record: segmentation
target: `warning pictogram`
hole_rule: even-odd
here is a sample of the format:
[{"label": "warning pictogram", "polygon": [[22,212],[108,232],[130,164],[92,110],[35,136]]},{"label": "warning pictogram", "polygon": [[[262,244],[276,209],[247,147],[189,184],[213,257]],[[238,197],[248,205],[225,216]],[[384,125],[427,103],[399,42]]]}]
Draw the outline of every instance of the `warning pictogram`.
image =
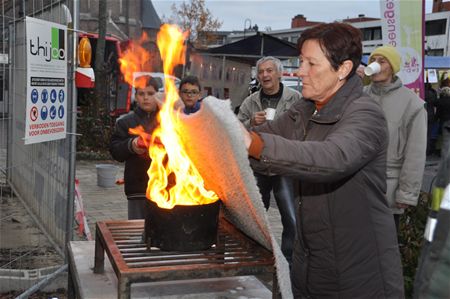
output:
[{"label": "warning pictogram", "polygon": [[50,117],[52,120],[55,119],[57,111],[56,112],[56,108],[55,106],[51,106],[50,109]]},{"label": "warning pictogram", "polygon": [[64,90],[60,89],[58,94],[59,102],[61,103],[63,102],[65,97]]},{"label": "warning pictogram", "polygon": [[48,108],[46,106],[42,106],[41,111],[41,116],[42,120],[46,120],[48,115]]},{"label": "warning pictogram", "polygon": [[37,89],[33,89],[31,95],[31,100],[33,104],[36,104],[38,100],[39,96]]},{"label": "warning pictogram", "polygon": [[38,117],[38,114],[39,116],[38,110],[36,106],[33,106],[30,110],[30,118],[32,121],[36,121]]},{"label": "warning pictogram", "polygon": [[50,101],[53,103],[55,103],[57,98],[57,94],[55,89],[52,89],[50,93]]}]

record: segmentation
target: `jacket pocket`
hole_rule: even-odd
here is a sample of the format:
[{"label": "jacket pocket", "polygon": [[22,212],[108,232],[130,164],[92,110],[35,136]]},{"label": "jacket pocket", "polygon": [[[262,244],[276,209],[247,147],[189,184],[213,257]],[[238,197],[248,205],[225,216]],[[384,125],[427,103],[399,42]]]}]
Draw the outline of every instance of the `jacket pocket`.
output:
[{"label": "jacket pocket", "polygon": [[389,133],[389,142],[387,160],[390,161],[400,161],[403,159],[403,155],[406,142],[405,132],[402,130],[401,123],[399,122],[389,120],[387,121]]}]

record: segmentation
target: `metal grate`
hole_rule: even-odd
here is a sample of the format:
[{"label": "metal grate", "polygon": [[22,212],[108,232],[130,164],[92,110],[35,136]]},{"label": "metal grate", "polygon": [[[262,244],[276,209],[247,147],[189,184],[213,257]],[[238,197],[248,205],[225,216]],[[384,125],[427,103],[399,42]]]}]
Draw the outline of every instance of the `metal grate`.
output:
[{"label": "metal grate", "polygon": [[[144,220],[112,221],[97,222],[95,249],[95,260],[94,273],[104,273],[104,252],[106,252],[118,279],[118,298],[130,298],[130,283],[186,279],[222,277],[246,275],[255,275],[267,273],[274,273],[274,258],[272,253],[248,237],[237,229],[229,222],[225,218],[221,217],[219,222],[218,241],[216,245],[206,250],[186,252],[162,251],[157,248],[148,249],[142,239],[144,228]],[[276,279],[272,287],[276,289]]]}]

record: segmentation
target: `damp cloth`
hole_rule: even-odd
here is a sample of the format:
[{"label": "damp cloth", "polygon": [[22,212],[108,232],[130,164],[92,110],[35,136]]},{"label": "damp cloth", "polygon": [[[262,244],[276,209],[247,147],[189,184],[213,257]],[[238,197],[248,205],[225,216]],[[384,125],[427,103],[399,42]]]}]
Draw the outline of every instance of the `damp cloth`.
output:
[{"label": "damp cloth", "polygon": [[180,114],[181,128],[179,133],[188,155],[204,180],[207,190],[213,190],[223,202],[225,215],[234,225],[261,245],[274,253],[278,282],[282,298],[292,298],[289,267],[271,230],[270,225],[253,172],[250,165],[239,121],[233,112],[229,100],[222,100],[209,96],[203,100],[199,111],[190,115]]}]

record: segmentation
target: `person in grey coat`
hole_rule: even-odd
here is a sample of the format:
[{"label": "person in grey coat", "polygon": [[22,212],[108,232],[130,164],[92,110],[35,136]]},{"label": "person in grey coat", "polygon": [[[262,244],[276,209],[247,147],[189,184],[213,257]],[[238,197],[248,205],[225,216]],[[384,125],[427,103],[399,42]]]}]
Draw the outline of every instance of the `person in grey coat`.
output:
[{"label": "person in grey coat", "polygon": [[[280,60],[274,57],[268,56],[258,60],[256,64],[257,74],[257,78],[261,86],[260,90],[248,96],[243,102],[239,109],[238,118],[247,128],[255,127],[276,118],[282,113],[288,110],[295,102],[300,100],[301,96],[299,92],[283,85],[280,81],[283,71],[283,67]],[[255,175],[265,208],[269,210],[270,204],[270,197],[272,190],[279,210],[283,227],[281,242],[281,249],[289,264],[291,264],[292,258],[292,252],[296,231],[296,217],[295,212],[297,206],[295,200],[294,186],[291,178],[283,176],[275,175],[269,172],[265,172],[261,173],[255,172]]]},{"label": "person in grey coat", "polygon": [[296,103],[286,112],[273,121],[261,125],[249,132],[243,127],[244,140],[255,168],[295,177],[299,183],[300,200],[297,220],[297,236],[294,248],[291,276],[295,298],[404,298],[402,269],[394,221],[386,200],[386,160],[388,133],[386,121],[381,107],[363,92],[362,81],[355,73],[362,56],[361,32],[347,23],[331,23],[318,25],[304,31],[299,40],[300,57],[301,63],[298,73],[303,83],[303,100]]},{"label": "person in grey coat", "polygon": [[426,158],[427,136],[427,112],[425,108],[425,102],[421,99],[411,90],[403,86],[401,79],[395,75],[399,72],[401,65],[401,56],[393,46],[383,46],[374,50],[369,57],[369,64],[375,61],[380,64],[380,72],[371,75],[372,83],[363,90],[381,105],[387,119],[389,134],[389,141],[387,159],[387,199],[395,219],[397,230],[399,227],[399,219],[405,208],[416,206],[421,187]]}]

